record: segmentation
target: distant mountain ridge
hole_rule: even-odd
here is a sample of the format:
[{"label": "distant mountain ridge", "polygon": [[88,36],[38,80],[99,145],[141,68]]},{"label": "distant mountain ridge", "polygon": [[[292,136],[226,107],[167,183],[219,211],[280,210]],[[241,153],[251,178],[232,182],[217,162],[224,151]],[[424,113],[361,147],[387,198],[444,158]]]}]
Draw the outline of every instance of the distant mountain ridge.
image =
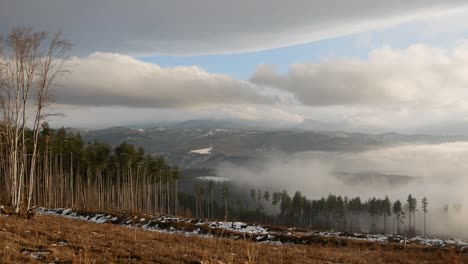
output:
[{"label": "distant mountain ridge", "polygon": [[[173,163],[185,168],[212,168],[221,162],[243,163],[265,154],[276,152],[293,153],[311,151],[337,151],[342,152],[361,151],[386,146],[414,143],[423,143],[434,144],[459,141],[468,141],[468,136],[405,135],[394,133],[370,134],[335,131],[324,131],[320,132],[294,129],[252,129],[243,127],[239,128],[231,128],[238,127],[235,123],[227,122],[202,122],[192,120],[180,123],[167,127],[157,127],[149,129],[118,127],[90,131],[86,130],[66,129],[69,131],[80,132],[86,142],[97,140],[115,146],[124,141],[139,146],[156,155],[163,155]],[[194,150],[212,148],[207,154],[189,153]]]}]

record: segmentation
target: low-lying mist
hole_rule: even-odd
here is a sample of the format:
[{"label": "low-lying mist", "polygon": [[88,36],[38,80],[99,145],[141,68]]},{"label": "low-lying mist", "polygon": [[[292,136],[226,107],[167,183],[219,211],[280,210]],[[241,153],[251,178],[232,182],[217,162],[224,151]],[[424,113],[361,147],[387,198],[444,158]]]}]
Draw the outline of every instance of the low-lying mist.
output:
[{"label": "low-lying mist", "polygon": [[[338,195],[353,197],[360,196],[363,201],[371,197],[384,198],[387,194],[392,201],[399,199],[404,205],[409,194],[417,198],[418,210],[416,219],[418,231],[422,229],[422,210],[420,206],[421,199],[425,196],[429,201],[429,211],[427,215],[427,232],[431,234],[468,238],[468,211],[465,207],[468,202],[468,142],[455,142],[442,144],[417,144],[389,147],[353,153],[333,152],[307,152],[291,154],[287,153],[270,153],[256,159],[249,164],[241,167],[230,164],[224,164],[218,167],[218,175],[228,178],[247,189],[256,188],[272,191],[280,191],[285,190],[292,194],[298,190],[311,199],[317,199],[332,193]],[[443,209],[444,205],[449,205],[448,214]],[[461,209],[455,210],[456,204],[461,204]]]}]

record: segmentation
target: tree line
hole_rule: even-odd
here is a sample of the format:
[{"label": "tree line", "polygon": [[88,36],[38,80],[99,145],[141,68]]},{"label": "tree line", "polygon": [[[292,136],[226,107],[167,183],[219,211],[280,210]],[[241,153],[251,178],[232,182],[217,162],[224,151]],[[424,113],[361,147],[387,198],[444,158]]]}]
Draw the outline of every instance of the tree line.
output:
[{"label": "tree line", "polygon": [[[96,141],[84,143],[79,133],[68,133],[62,128],[56,130],[49,128],[48,124],[44,123],[38,135],[37,148],[37,159],[34,165],[29,157],[23,166],[33,169],[36,179],[33,185],[25,184],[21,186],[21,193],[31,193],[31,204],[49,207],[69,207],[87,210],[127,210],[154,213],[179,214],[178,183],[180,176],[179,169],[175,166],[170,166],[162,157],[151,155],[142,148],[137,148],[130,144],[124,142],[113,148],[107,144]],[[14,194],[11,187],[13,183],[11,177],[7,177],[9,168],[7,156],[9,149],[0,144],[1,159],[0,164],[0,182],[2,189],[0,196],[2,203],[13,205],[15,201]],[[30,139],[34,132],[26,128],[25,139],[25,148],[30,154],[33,148],[33,143]],[[20,177],[20,182],[27,183],[30,177],[30,173],[23,173]],[[20,206],[26,204],[28,197],[24,195],[19,203]]]},{"label": "tree line", "polygon": [[[223,194],[227,188],[235,188],[230,184],[209,181],[202,183],[196,183],[194,192],[195,198],[195,215],[199,217],[217,218],[221,219],[228,215],[230,220],[249,221],[265,224],[269,224],[301,227],[322,230],[330,230],[350,232],[389,233],[405,234],[412,237],[417,234],[416,212],[421,212],[423,217],[422,226],[418,228],[422,235],[426,235],[426,216],[429,212],[429,200],[424,196],[419,202],[411,193],[404,199],[391,201],[388,196],[381,198],[372,197],[364,200],[359,197],[349,198],[345,196],[330,194],[319,199],[310,199],[298,191],[291,195],[286,191],[274,192],[268,190],[254,189],[247,191],[243,189],[240,193],[234,194],[229,197]],[[461,204],[452,205],[455,211],[461,211]],[[447,213],[449,206],[445,205],[441,211]],[[186,204],[188,208],[193,208],[191,204]]]},{"label": "tree line", "polygon": [[[382,199],[373,197],[363,201],[358,197],[350,198],[332,194],[320,199],[309,199],[297,190],[291,198],[286,191],[273,193],[271,203],[279,209],[276,220],[281,224],[307,227],[318,229],[328,229],[351,232],[361,232],[364,226],[361,222],[366,222],[368,226],[367,231],[373,233],[389,233],[389,221],[392,221],[392,233],[401,233],[400,225],[404,223],[406,214],[414,217],[416,209],[416,199],[409,195],[410,202],[405,205],[399,200],[393,202],[386,196]],[[416,231],[415,226],[415,221],[409,221],[408,233],[413,235]],[[425,211],[427,214],[427,198],[424,198],[425,204]],[[263,196],[266,203],[268,201],[268,194]],[[256,195],[259,201],[260,196]]]}]

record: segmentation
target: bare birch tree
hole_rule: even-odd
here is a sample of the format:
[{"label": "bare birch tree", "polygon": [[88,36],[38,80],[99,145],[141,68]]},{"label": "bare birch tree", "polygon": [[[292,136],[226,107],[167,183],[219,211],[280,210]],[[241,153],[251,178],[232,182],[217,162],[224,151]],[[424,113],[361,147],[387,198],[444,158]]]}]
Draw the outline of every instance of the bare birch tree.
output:
[{"label": "bare birch tree", "polygon": [[[60,32],[52,35],[46,32],[36,32],[29,28],[16,28],[2,41],[3,47],[0,54],[0,90],[0,102],[2,108],[4,131],[6,140],[8,161],[7,168],[10,185],[10,200],[15,212],[19,213],[23,202],[27,199],[27,211],[30,207],[35,177],[37,153],[37,145],[39,134],[39,128],[45,117],[44,110],[50,103],[50,88],[58,76],[64,73],[63,67],[67,54],[71,47],[70,43],[62,38]],[[27,126],[32,126],[33,137],[31,142],[33,147],[32,153],[28,153],[26,131]],[[27,179],[29,181],[27,189],[24,185]],[[23,195],[27,190],[27,196]]]}]

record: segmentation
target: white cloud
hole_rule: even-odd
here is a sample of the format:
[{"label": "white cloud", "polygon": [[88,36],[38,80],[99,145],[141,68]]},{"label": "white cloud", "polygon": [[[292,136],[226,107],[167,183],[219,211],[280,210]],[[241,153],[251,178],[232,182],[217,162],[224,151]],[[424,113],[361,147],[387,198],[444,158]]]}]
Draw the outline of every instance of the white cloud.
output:
[{"label": "white cloud", "polygon": [[258,121],[264,124],[274,124],[272,127],[290,124],[299,124],[304,121],[304,117],[301,115],[296,113],[284,105],[275,104],[273,105],[220,105],[199,110],[206,112],[217,113],[211,116],[219,119],[223,118],[247,120],[248,121]]},{"label": "white cloud", "polygon": [[385,47],[371,51],[367,60],[363,60],[351,58],[329,60],[318,64],[294,64],[286,74],[277,74],[269,65],[261,65],[250,81],[254,83],[286,90],[294,94],[298,100],[309,106],[357,106],[398,111],[402,108],[413,110],[422,110],[427,109],[444,111],[451,110],[468,110],[468,49],[468,45],[460,45],[449,51],[433,48],[423,45],[414,45],[402,50]]},{"label": "white cloud", "polygon": [[228,120],[240,120],[254,122],[260,126],[271,127],[280,127],[284,125],[298,124],[303,121],[303,117],[299,114],[283,109],[279,106],[253,105],[213,105],[204,107],[188,108],[138,108],[115,106],[93,106],[87,107],[68,105],[56,104],[48,111],[55,114],[59,113],[63,116],[53,116],[49,120],[54,127],[72,127],[89,129],[104,128],[115,126],[137,126],[150,127],[155,126],[163,122],[179,122],[193,119]]},{"label": "white cloud", "polygon": [[[284,106],[294,100],[289,93],[259,86],[246,81],[237,80],[225,75],[210,73],[196,66],[186,67],[161,67],[157,65],[137,60],[129,56],[117,54],[97,52],[83,58],[74,57],[65,65],[70,72],[62,77],[52,91],[56,106],[50,111],[66,114],[67,119],[53,118],[54,122],[66,126],[95,127],[103,127],[115,125],[153,123],[163,120],[182,120],[202,118],[224,119],[223,118],[291,124],[303,122],[302,116],[291,112]],[[115,116],[120,117],[116,121]]]},{"label": "white cloud", "polygon": [[[157,65],[137,60],[129,56],[109,53],[95,53],[83,58],[74,57],[65,65],[71,73],[65,75],[58,81],[58,85],[52,90],[54,101],[58,104],[50,111],[64,113],[69,119],[54,118],[55,122],[66,126],[97,127],[109,126],[119,124],[142,124],[146,121],[150,123],[160,120],[181,120],[203,118],[221,119],[226,118],[281,123],[301,123],[303,119],[301,115],[288,111],[286,105],[292,101],[292,96],[288,93],[268,88],[264,88],[246,81],[237,80],[225,75],[209,73],[198,67],[161,67]],[[89,116],[94,117],[90,121]],[[120,117],[116,121],[115,116]]]},{"label": "white cloud", "polygon": [[[209,73],[198,67],[161,67],[157,65],[140,61],[125,55],[106,53],[95,53],[83,58],[74,57],[67,64],[70,74],[65,75],[53,91],[53,96],[56,103],[55,112],[60,112],[74,119],[74,124],[54,119],[58,123],[71,126],[76,125],[98,127],[113,125],[121,123],[143,123],[146,119],[149,123],[158,120],[181,120],[193,118],[230,118],[248,120],[259,120],[263,122],[300,123],[303,119],[301,115],[289,112],[284,106],[291,101],[291,96],[287,93],[268,88],[264,88],[246,81],[235,80],[225,75]],[[114,120],[112,113],[118,113],[119,121]],[[93,116],[94,121],[88,120],[87,116]]]},{"label": "white cloud", "polygon": [[[197,67],[164,67],[140,61],[128,56],[108,53],[95,53],[85,58],[73,58],[69,65],[71,72],[54,92],[57,103],[65,105],[103,107],[111,108],[120,107],[129,113],[151,120],[156,108],[166,113],[172,110],[176,120],[200,118],[259,120],[263,122],[297,124],[308,118],[334,124],[342,124],[342,129],[379,132],[394,131],[417,133],[422,127],[425,133],[463,133],[468,112],[468,45],[462,43],[451,50],[433,48],[423,45],[414,45],[405,49],[380,48],[370,52],[366,60],[348,58],[327,60],[317,64],[294,64],[287,74],[278,74],[267,65],[260,66],[250,81],[240,81],[224,75],[209,73]],[[77,111],[66,108],[64,112],[76,115]],[[135,108],[140,108],[152,114],[143,114]],[[101,113],[111,113],[112,109]]]},{"label": "white cloud", "polygon": [[94,53],[84,58],[73,58],[68,64],[71,73],[63,77],[60,81],[61,86],[54,90],[55,100],[61,104],[92,106],[113,106],[159,108],[178,108],[201,107],[216,104],[270,104],[281,101],[280,94],[271,93],[248,82],[236,80],[224,75],[209,73],[197,67],[178,67],[166,68],[153,64],[140,61],[128,56],[106,53]]},{"label": "white cloud", "polygon": [[417,0],[411,1],[359,0],[343,3],[339,1],[317,0],[300,0],[286,1],[258,0],[254,1],[246,0],[205,0],[193,1],[171,0],[138,0],[130,2],[122,0],[85,1],[59,0],[3,0],[0,12],[0,32],[7,32],[14,26],[34,26],[38,29],[53,31],[60,28],[76,45],[74,51],[80,54],[88,54],[95,51],[114,52],[129,54],[192,54],[252,51],[279,47],[302,43],[390,26],[464,8],[466,8],[466,0]]},{"label": "white cloud", "polygon": [[367,59],[347,58],[335,58],[312,64],[298,64],[291,66],[286,74],[277,73],[270,65],[260,65],[250,81],[254,84],[268,86],[290,92],[304,105],[296,108],[293,112],[300,113],[306,118],[334,124],[338,123],[342,124],[341,129],[354,131],[375,132],[395,131],[409,133],[435,133],[466,134],[468,127],[466,120],[468,116],[468,45],[462,41],[451,49],[435,48],[420,44],[413,45],[404,49],[395,49],[388,47],[379,48],[370,52]]}]

